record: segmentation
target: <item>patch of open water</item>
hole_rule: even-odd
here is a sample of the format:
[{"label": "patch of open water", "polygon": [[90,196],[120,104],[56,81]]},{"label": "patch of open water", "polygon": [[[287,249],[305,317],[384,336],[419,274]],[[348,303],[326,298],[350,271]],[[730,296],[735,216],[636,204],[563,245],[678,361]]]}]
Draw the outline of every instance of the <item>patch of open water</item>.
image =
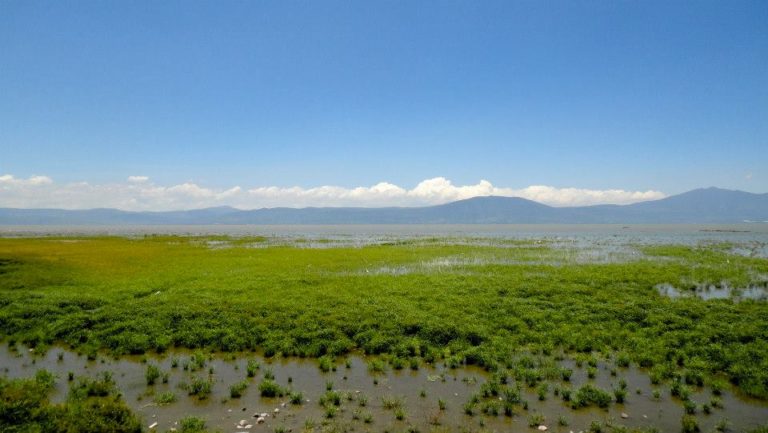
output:
[{"label": "patch of open water", "polygon": [[768,301],[768,285],[751,285],[747,287],[732,287],[726,281],[718,285],[708,284],[698,284],[694,288],[687,290],[678,288],[668,283],[659,284],[655,287],[661,295],[674,299],[696,297],[705,300],[730,299],[736,302],[747,300]]}]

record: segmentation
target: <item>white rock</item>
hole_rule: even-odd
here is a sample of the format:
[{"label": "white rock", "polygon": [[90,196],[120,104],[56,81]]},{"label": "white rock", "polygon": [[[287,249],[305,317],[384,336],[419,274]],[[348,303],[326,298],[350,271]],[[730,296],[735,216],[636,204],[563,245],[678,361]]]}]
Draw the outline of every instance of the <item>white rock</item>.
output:
[{"label": "white rock", "polygon": [[257,424],[261,424],[265,422],[265,419],[262,417],[260,417],[256,419],[257,423]]},{"label": "white rock", "polygon": [[281,411],[280,410],[279,408],[275,408],[273,412],[276,414],[277,414]]},{"label": "white rock", "polygon": [[622,412],[621,414],[621,418],[626,419],[630,416],[626,413]]},{"label": "white rock", "polygon": [[246,424],[248,422],[244,419],[241,419],[238,424],[240,426],[242,426]]},{"label": "white rock", "polygon": [[544,425],[539,425],[537,429],[540,431],[547,431],[548,429],[548,427]]},{"label": "white rock", "polygon": [[150,430],[155,428],[156,426],[157,428],[158,422],[155,422],[153,423],[148,427]]}]

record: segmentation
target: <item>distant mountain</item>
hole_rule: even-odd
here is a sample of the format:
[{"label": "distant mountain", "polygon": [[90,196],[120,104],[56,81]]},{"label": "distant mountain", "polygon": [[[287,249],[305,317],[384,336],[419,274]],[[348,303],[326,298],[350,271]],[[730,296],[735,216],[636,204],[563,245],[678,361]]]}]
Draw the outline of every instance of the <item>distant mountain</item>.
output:
[{"label": "distant mountain", "polygon": [[0,225],[132,225],[269,224],[484,224],[529,223],[714,223],[768,222],[768,194],[758,194],[713,188],[695,190],[663,199],[626,205],[604,205],[557,208],[517,197],[478,197],[429,207],[345,208],[324,207],[318,208],[268,208],[252,210],[241,210],[229,207],[221,207],[184,211],[154,212],[135,212],[106,209],[77,210],[0,208]]}]

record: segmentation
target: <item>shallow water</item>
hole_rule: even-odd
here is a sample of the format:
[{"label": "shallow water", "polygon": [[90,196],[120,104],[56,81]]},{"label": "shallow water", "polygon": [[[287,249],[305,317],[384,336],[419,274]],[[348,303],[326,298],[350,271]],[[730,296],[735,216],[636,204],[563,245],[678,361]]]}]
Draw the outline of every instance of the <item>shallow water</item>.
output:
[{"label": "shallow water", "polygon": [[680,289],[668,283],[661,284],[656,287],[661,295],[674,299],[692,297],[697,297],[704,300],[708,300],[729,299],[737,302],[745,300],[768,301],[768,286],[753,285],[746,287],[733,287],[724,282],[719,285],[701,284],[690,290]]},{"label": "shallow water", "polygon": [[[645,372],[635,368],[618,369],[617,377],[611,376],[609,366],[599,362],[595,384],[607,390],[616,387],[620,377],[628,382],[627,403],[612,404],[608,410],[593,408],[572,410],[550,391],[545,401],[539,401],[534,389],[523,387],[523,397],[530,405],[528,412],[519,407],[515,417],[476,415],[464,415],[463,406],[488,378],[486,372],[472,366],[449,370],[444,366],[421,366],[418,371],[407,369],[375,375],[369,372],[366,357],[349,356],[350,368],[340,361],[335,372],[321,373],[316,360],[292,359],[271,359],[250,355],[242,355],[233,360],[229,355],[214,356],[204,368],[195,372],[185,371],[181,366],[192,356],[187,350],[161,356],[149,356],[145,359],[160,366],[161,370],[170,373],[168,383],[148,386],[145,379],[146,366],[140,357],[131,356],[118,359],[100,358],[94,362],[65,349],[55,348],[40,356],[23,348],[15,353],[4,345],[0,349],[0,364],[8,377],[28,377],[40,368],[56,373],[58,378],[53,401],[62,401],[66,396],[68,372],[95,378],[101,372],[110,370],[130,407],[142,417],[145,427],[158,422],[157,431],[166,431],[176,426],[179,419],[192,415],[206,419],[208,427],[226,432],[249,431],[271,432],[279,425],[300,432],[308,418],[318,423],[324,420],[324,412],[318,401],[330,380],[334,389],[348,392],[353,400],[342,403],[342,409],[332,422],[361,430],[401,431],[412,425],[427,432],[435,421],[452,432],[467,427],[477,430],[482,422],[490,431],[519,431],[528,429],[528,417],[535,413],[543,414],[550,431],[563,432],[585,430],[593,420],[612,420],[631,427],[655,426],[662,431],[678,431],[683,410],[681,403],[671,398],[666,387],[661,386],[662,395],[658,401],[652,397],[653,386]],[[768,403],[725,392],[722,398],[724,409],[713,409],[711,416],[699,412],[697,417],[703,431],[711,431],[721,418],[728,418],[736,432],[755,427],[768,420]],[[257,389],[266,369],[271,369],[280,385],[302,391],[305,401],[303,405],[291,405],[286,398],[261,398]],[[214,382],[212,395],[201,401],[178,388],[180,383],[189,381],[192,377],[210,377]],[[261,368],[240,399],[229,399],[229,386],[246,378],[246,363],[249,358],[259,359]],[[575,370],[570,384],[556,383],[574,389],[588,381],[586,369],[577,367],[573,361],[565,360],[562,365]],[[402,398],[407,416],[400,422],[391,411],[383,408],[382,398]],[[179,397],[176,402],[162,406],[155,404],[152,395],[171,390]],[[691,398],[701,404],[710,401],[709,391],[695,388]],[[370,413],[373,421],[370,425],[354,419],[355,411]],[[265,424],[257,425],[253,414],[269,412]],[[561,415],[570,423],[567,427],[556,425]],[[446,411],[438,411],[438,398],[446,402]],[[369,404],[360,408],[357,399],[366,396]],[[241,419],[252,425],[251,429],[238,428]],[[179,360],[179,368],[170,368],[173,357]],[[626,413],[629,417],[622,420],[621,413]]]}]

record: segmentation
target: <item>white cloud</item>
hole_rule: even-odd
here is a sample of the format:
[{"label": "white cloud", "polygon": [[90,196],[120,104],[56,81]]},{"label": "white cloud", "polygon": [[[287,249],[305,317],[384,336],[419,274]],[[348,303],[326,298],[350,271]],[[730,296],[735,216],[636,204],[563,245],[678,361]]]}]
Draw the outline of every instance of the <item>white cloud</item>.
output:
[{"label": "white cloud", "polygon": [[46,176],[40,176],[34,175],[26,179],[15,178],[13,175],[8,174],[0,176],[0,187],[18,187],[35,186],[48,185],[53,183],[52,179]]},{"label": "white cloud", "polygon": [[612,203],[623,204],[663,198],[664,194],[657,191],[596,190],[535,185],[519,189],[493,186],[487,179],[471,185],[455,185],[448,179],[441,177],[423,180],[410,190],[384,181],[368,187],[364,186],[349,188],[334,186],[320,186],[311,188],[266,186],[247,189],[237,186],[227,189],[208,188],[191,182],[168,186],[156,185],[146,176],[130,176],[125,183],[93,184],[85,182],[58,184],[47,176],[33,176],[23,180],[8,174],[0,176],[0,207],[37,208],[43,207],[77,209],[104,207],[131,210],[162,210],[189,209],[228,205],[240,208],[327,206],[424,206],[487,195],[522,197],[555,206],[570,206]]}]

